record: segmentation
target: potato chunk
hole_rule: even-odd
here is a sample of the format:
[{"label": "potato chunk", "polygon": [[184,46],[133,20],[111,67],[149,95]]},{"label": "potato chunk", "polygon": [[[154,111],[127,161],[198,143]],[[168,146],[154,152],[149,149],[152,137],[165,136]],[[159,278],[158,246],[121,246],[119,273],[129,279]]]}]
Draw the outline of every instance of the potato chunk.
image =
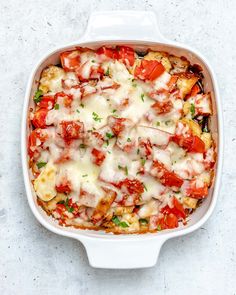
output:
[{"label": "potato chunk", "polygon": [[61,85],[62,79],[65,79],[66,75],[65,71],[61,68],[56,66],[50,66],[43,70],[41,77],[39,85],[39,90],[43,91],[43,94],[45,94],[49,92],[52,93],[56,93],[62,91],[62,83]]}]

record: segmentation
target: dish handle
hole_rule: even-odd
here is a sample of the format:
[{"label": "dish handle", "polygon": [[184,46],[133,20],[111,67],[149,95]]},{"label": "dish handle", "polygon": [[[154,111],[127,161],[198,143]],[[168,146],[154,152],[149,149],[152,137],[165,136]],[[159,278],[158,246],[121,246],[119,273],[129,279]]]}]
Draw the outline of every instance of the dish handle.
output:
[{"label": "dish handle", "polygon": [[87,28],[83,36],[80,41],[83,42],[105,40],[134,40],[162,42],[166,43],[168,42],[162,35],[159,30],[156,15],[154,12],[148,11],[127,11],[107,11],[95,12],[91,13],[88,21]]},{"label": "dish handle", "polygon": [[97,268],[117,269],[121,269],[144,268],[151,267],[155,265],[157,261],[161,247],[166,240],[166,238],[158,237],[158,239],[146,239],[134,240],[118,239],[120,240],[112,239],[103,239],[99,238],[93,239],[80,239],[86,249],[88,257],[89,262],[91,266]]}]

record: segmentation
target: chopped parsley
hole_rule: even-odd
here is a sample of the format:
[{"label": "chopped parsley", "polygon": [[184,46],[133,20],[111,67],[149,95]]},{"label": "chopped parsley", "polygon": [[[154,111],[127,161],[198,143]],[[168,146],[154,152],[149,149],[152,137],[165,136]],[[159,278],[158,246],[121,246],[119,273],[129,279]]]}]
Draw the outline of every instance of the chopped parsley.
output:
[{"label": "chopped parsley", "polygon": [[120,226],[124,228],[126,228],[130,226],[124,221],[123,221],[119,223],[119,227]]},{"label": "chopped parsley", "polygon": [[83,108],[84,108],[84,104],[82,103],[79,105]]},{"label": "chopped parsley", "polygon": [[74,210],[74,208],[69,206],[69,200],[68,197],[64,203],[66,208],[68,212],[72,213]]},{"label": "chopped parsley", "polygon": [[144,166],[146,162],[146,160],[142,158],[141,161],[141,165]]},{"label": "chopped parsley", "polygon": [[144,103],[144,94],[142,92],[141,97],[141,99]]},{"label": "chopped parsley", "polygon": [[139,219],[139,222],[142,224],[148,224],[148,220],[144,218],[140,218],[142,219]]},{"label": "chopped parsley", "polygon": [[120,165],[118,165],[118,169],[123,170],[126,176],[128,175],[128,167],[127,166],[123,167]]},{"label": "chopped parsley", "polygon": [[44,162],[39,162],[36,164],[38,168],[39,169],[43,167],[48,163]]},{"label": "chopped parsley", "polygon": [[137,87],[137,84],[135,83],[132,84],[133,87]]},{"label": "chopped parsley", "polygon": [[124,169],[125,169],[125,175],[128,176],[128,169],[126,165]]},{"label": "chopped parsley", "polygon": [[162,229],[160,224],[158,224],[157,229],[159,231],[163,230]]},{"label": "chopped parsley", "polygon": [[42,90],[37,90],[35,93],[34,98],[33,98],[35,103],[39,103],[42,99],[43,94]]},{"label": "chopped parsley", "polygon": [[102,118],[100,118],[98,114],[94,112],[92,113],[94,121],[101,122]]},{"label": "chopped parsley", "polygon": [[81,112],[77,109],[76,112],[79,113]]},{"label": "chopped parsley", "polygon": [[160,122],[158,120],[156,123],[157,126],[160,126]]},{"label": "chopped parsley", "polygon": [[142,183],[145,191],[148,191],[146,185],[143,183]]},{"label": "chopped parsley", "polygon": [[59,109],[59,104],[55,104],[54,109],[57,110]]},{"label": "chopped parsley", "polygon": [[168,126],[171,122],[171,120],[167,120],[166,122],[165,120],[165,125]]},{"label": "chopped parsley", "polygon": [[110,72],[110,71],[109,67],[108,67],[105,73],[105,76],[109,76]]},{"label": "chopped parsley", "polygon": [[114,113],[118,111],[115,109],[111,111],[113,112],[111,113]]},{"label": "chopped parsley", "polygon": [[120,226],[124,228],[126,228],[130,226],[124,221],[120,221],[118,217],[116,216],[115,215],[112,219],[113,223],[114,223],[118,226]]},{"label": "chopped parsley", "polygon": [[93,63],[95,63],[95,60],[90,61]]},{"label": "chopped parsley", "polygon": [[106,133],[106,137],[109,139],[111,139],[115,136],[111,133]]},{"label": "chopped parsley", "polygon": [[89,174],[86,174],[82,175],[82,177],[87,177],[88,175]]},{"label": "chopped parsley", "polygon": [[140,151],[140,149],[137,149],[137,155],[139,155]]},{"label": "chopped parsley", "polygon": [[192,102],[190,108],[190,110],[191,116],[194,117],[195,113],[195,106]]},{"label": "chopped parsley", "polygon": [[131,139],[129,138],[127,138],[127,142],[131,142]]},{"label": "chopped parsley", "polygon": [[86,148],[86,145],[84,144],[80,144],[79,147],[82,148]]}]

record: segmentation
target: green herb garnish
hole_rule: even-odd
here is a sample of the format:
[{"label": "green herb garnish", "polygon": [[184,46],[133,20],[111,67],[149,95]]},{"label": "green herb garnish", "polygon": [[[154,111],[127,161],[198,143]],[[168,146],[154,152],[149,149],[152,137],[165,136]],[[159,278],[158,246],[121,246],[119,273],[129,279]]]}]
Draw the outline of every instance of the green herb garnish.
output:
[{"label": "green herb garnish", "polygon": [[86,148],[86,145],[84,144],[80,144],[79,147],[82,148]]},{"label": "green herb garnish", "polygon": [[115,136],[111,133],[106,133],[106,137],[110,139],[111,139]]},{"label": "green herb garnish", "polygon": [[118,217],[116,216],[115,215],[112,219],[113,223],[114,223],[118,226],[120,226],[124,228],[126,228],[130,226],[124,221],[120,221]]},{"label": "green herb garnish", "polygon": [[82,177],[87,177],[88,175],[89,174],[86,174],[82,175]]},{"label": "green herb garnish", "polygon": [[111,112],[114,113],[118,111],[115,109]]},{"label": "green herb garnish", "polygon": [[110,72],[109,67],[108,67],[105,73],[105,76],[109,76]]},{"label": "green herb garnish", "polygon": [[127,138],[127,142],[131,142],[131,139],[129,138]]},{"label": "green herb garnish", "polygon": [[38,103],[42,100],[43,92],[42,90],[37,90],[35,93],[34,98],[33,98],[35,103]]},{"label": "green herb garnish", "polygon": [[141,165],[144,166],[146,162],[146,160],[142,158],[141,161]]},{"label": "green herb garnish", "polygon": [[190,108],[191,116],[194,117],[195,111],[195,106],[192,102]]},{"label": "green herb garnish", "polygon": [[125,222],[123,221],[119,223],[119,227],[120,226],[124,228],[126,228],[130,226]]},{"label": "green herb garnish", "polygon": [[54,109],[57,110],[59,109],[59,104],[55,104]]},{"label": "green herb garnish", "polygon": [[158,224],[157,229],[159,231],[163,230],[162,229],[160,224]]},{"label": "green herb garnish", "polygon": [[84,108],[84,104],[82,103],[79,105],[83,108]]},{"label": "green herb garnish", "polygon": [[145,190],[146,192],[147,190],[147,188],[145,184],[143,182],[143,186]]},{"label": "green herb garnish", "polygon": [[144,103],[144,94],[141,94],[141,99]]},{"label": "green herb garnish", "polygon": [[94,112],[91,114],[93,115],[93,119],[96,121],[101,122],[102,117],[101,119],[98,114]]},{"label": "green herb garnish", "polygon": [[128,169],[126,165],[124,169],[125,171],[125,175],[128,176]]},{"label": "green herb garnish", "polygon": [[116,223],[114,224],[119,225],[120,223],[120,221],[118,217],[116,216],[115,215],[112,219],[113,223]]},{"label": "green herb garnish", "polygon": [[159,121],[155,123],[157,124],[155,125],[160,126],[160,122]]},{"label": "green herb garnish", "polygon": [[77,109],[76,112],[79,113],[81,112]]},{"label": "green herb garnish", "polygon": [[74,208],[69,206],[69,199],[68,197],[64,203],[66,208],[68,212],[72,213],[74,210]]},{"label": "green herb garnish", "polygon": [[140,218],[142,219],[139,219],[139,222],[142,224],[148,224],[148,220],[144,218]]},{"label": "green herb garnish", "polygon": [[48,163],[44,162],[39,162],[36,164],[38,168],[39,169],[43,167]]}]

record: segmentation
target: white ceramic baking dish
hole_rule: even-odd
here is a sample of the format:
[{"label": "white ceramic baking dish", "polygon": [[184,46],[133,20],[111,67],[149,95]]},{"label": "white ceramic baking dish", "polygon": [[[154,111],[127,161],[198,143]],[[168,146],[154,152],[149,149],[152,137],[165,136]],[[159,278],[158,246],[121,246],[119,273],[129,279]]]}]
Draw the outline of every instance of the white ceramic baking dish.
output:
[{"label": "white ceramic baking dish", "polygon": [[[172,41],[167,40],[160,34],[157,23],[155,14],[151,12],[137,11],[109,11],[105,12],[92,13],[89,19],[87,28],[84,35],[77,41],[71,44],[57,48],[42,58],[33,70],[28,83],[24,104],[21,135],[22,163],[26,191],[30,208],[37,219],[41,224],[54,233],[76,239],[83,243],[86,249],[90,265],[94,267],[103,268],[141,268],[154,266],[156,262],[161,248],[164,242],[169,239],[187,234],[199,228],[209,217],[214,209],[219,191],[220,178],[222,167],[223,140],[222,117],[222,112],[217,84],[212,68],[202,55],[189,47]],[[163,50],[178,56],[184,56],[188,58],[190,62],[199,64],[203,69],[205,90],[212,92],[214,114],[210,124],[217,147],[217,152],[218,156],[215,174],[214,184],[210,190],[209,196],[197,210],[190,216],[190,220],[187,226],[180,226],[179,228],[151,234],[115,235],[97,231],[83,230],[61,227],[38,206],[36,202],[36,197],[31,184],[28,167],[27,150],[27,142],[29,126],[28,117],[28,111],[30,106],[32,106],[32,96],[36,89],[40,74],[43,68],[50,64],[57,64],[59,60],[59,56],[60,52],[74,48],[76,46],[88,47],[95,49],[103,45],[116,45],[119,44],[126,44],[138,50],[149,48],[156,50]]]}]

